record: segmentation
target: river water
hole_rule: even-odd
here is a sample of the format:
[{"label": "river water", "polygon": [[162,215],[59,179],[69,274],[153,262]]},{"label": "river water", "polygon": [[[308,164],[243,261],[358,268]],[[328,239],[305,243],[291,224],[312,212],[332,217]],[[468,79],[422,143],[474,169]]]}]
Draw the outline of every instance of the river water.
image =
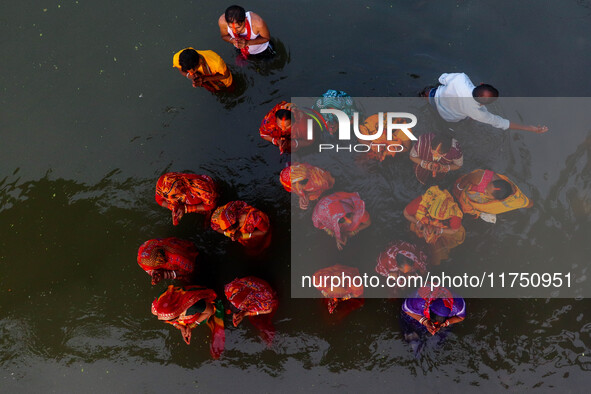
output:
[{"label": "river water", "polygon": [[[587,1],[422,1],[406,2],[360,1],[253,1],[246,6],[264,17],[276,42],[279,60],[264,68],[237,66],[232,49],[220,39],[216,21],[227,4],[191,1],[100,2],[80,0],[12,2],[0,4],[0,40],[4,55],[0,61],[0,134],[0,392],[134,392],[247,390],[252,391],[428,391],[583,391],[591,381],[591,303],[586,299],[468,299],[468,316],[440,343],[433,339],[417,359],[403,339],[398,321],[401,300],[373,299],[339,323],[329,319],[317,299],[290,299],[290,199],[277,181],[286,160],[257,135],[262,117],[278,100],[319,95],[328,89],[341,89],[355,96],[411,97],[444,72],[466,72],[474,82],[492,82],[507,97],[586,97],[591,83],[591,3]],[[512,214],[490,233],[496,253],[507,239],[503,256],[524,259],[524,245],[534,245],[533,256],[541,256],[539,244],[552,251],[557,270],[578,269],[588,262],[591,208],[591,128],[567,128],[551,118],[538,120],[554,125],[546,135],[484,130],[464,138],[465,153],[480,165],[504,162],[502,169],[520,175],[537,201],[534,208]],[[191,239],[199,247],[203,282],[216,289],[238,276],[257,275],[266,279],[279,291],[280,307],[275,319],[278,332],[273,346],[268,350],[249,323],[227,329],[226,353],[219,361],[209,358],[207,330],[195,331],[192,345],[185,345],[176,329],[158,322],[150,312],[150,303],[165,287],[152,285],[136,263],[137,247],[147,239],[172,236]],[[165,171],[208,173],[220,181],[223,200],[242,199],[269,213],[274,227],[274,243],[264,260],[247,259],[237,246],[204,228],[201,215],[187,216],[174,228],[169,213],[154,202],[154,185]],[[216,51],[228,62],[239,84],[236,93],[217,97],[192,86],[171,67],[173,53],[187,46]],[[462,259],[478,259],[489,252],[485,236],[461,251]],[[414,197],[403,182],[395,196]],[[546,172],[534,168],[543,161],[552,169]],[[400,220],[399,206],[392,217]]]}]

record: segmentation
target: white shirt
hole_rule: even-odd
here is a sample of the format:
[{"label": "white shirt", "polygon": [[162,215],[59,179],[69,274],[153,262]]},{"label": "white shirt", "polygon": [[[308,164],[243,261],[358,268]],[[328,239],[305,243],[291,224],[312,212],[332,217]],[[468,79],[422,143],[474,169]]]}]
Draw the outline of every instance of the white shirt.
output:
[{"label": "white shirt", "polygon": [[504,130],[508,129],[510,125],[510,121],[499,116],[489,113],[485,106],[479,103],[473,98],[472,93],[474,85],[465,73],[446,73],[439,76],[439,81],[442,85],[438,87],[435,96],[435,102],[439,113],[442,118],[449,122],[457,122],[468,117],[475,120]]},{"label": "white shirt", "polygon": [[[266,50],[269,45],[268,41],[262,44],[248,45],[249,50],[249,54],[253,54],[252,55],[260,53]],[[260,36],[252,31],[252,24],[250,11],[245,13],[247,22],[251,28],[251,32],[250,37],[246,38],[246,40],[254,40]],[[235,38],[234,34],[228,23],[227,31],[232,38]],[[246,35],[246,29],[243,35],[239,35],[244,39]]]}]

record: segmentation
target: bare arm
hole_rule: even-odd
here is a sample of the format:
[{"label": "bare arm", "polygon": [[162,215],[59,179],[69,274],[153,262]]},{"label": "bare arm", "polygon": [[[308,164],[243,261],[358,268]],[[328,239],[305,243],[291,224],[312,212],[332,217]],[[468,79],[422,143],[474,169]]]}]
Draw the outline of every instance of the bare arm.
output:
[{"label": "bare arm", "polygon": [[246,41],[246,45],[255,45],[262,44],[270,40],[270,33],[266,24],[262,18],[258,14],[251,12],[252,29],[254,34],[258,34],[260,36],[255,39]]},{"label": "bare arm", "polygon": [[225,14],[222,14],[218,20],[218,25],[220,29],[220,31],[221,39],[229,43],[233,43],[233,39],[231,36],[228,31],[228,27],[227,23],[225,19]]},{"label": "bare arm", "polygon": [[524,125],[512,122],[510,122],[510,124],[509,129],[522,130],[537,133],[539,134],[544,133],[548,131],[548,127],[546,126],[542,126]]}]

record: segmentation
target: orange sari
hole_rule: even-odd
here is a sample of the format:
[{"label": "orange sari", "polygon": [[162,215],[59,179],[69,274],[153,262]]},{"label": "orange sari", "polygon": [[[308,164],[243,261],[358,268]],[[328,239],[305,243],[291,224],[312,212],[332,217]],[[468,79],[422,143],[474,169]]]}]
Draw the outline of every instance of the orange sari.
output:
[{"label": "orange sari", "polygon": [[[270,245],[271,239],[271,228],[268,216],[263,212],[253,207],[242,201],[233,201],[225,205],[217,208],[214,212],[211,219],[211,226],[213,230],[221,232],[240,243],[247,248],[253,251],[261,251],[265,249]],[[264,233],[262,236],[252,237],[252,233],[256,231],[260,231]],[[240,226],[240,218],[245,215],[244,221]]]},{"label": "orange sari", "polygon": [[282,170],[280,176],[280,182],[288,192],[292,192],[299,196],[300,200],[300,208],[307,209],[310,201],[316,200],[326,191],[333,187],[335,181],[329,172],[317,167],[304,163],[294,163]]},{"label": "orange sari", "polygon": [[[206,212],[212,210],[216,207],[219,196],[215,183],[212,178],[206,175],[202,175],[183,173],[171,172],[163,175],[158,179],[155,198],[157,203],[162,206],[164,202],[172,212],[180,208],[186,213],[196,212],[200,209],[201,203]],[[178,220],[173,216],[173,225],[178,225]]]},{"label": "orange sari", "polygon": [[[405,150],[409,150],[410,146],[410,140],[408,136],[399,129],[392,133],[392,140],[387,140],[387,118],[385,113],[383,116],[382,133],[380,137],[372,141],[358,140],[362,144],[371,145],[370,150],[367,155],[367,159],[382,161],[389,157],[395,157],[398,152],[392,152],[387,149],[387,145],[399,145],[403,146]],[[379,126],[379,114],[374,114],[367,118],[364,123],[359,125],[359,130],[362,135],[373,135],[377,133]],[[406,123],[405,119],[396,118],[392,121],[399,124]]]}]

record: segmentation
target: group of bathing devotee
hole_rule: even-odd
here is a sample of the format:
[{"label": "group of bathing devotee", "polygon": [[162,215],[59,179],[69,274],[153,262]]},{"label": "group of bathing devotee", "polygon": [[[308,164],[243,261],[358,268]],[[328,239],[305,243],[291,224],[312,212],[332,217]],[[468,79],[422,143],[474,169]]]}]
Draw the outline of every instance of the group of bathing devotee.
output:
[{"label": "group of bathing devotee", "polygon": [[[446,259],[450,250],[464,242],[465,232],[462,222],[465,214],[494,223],[498,214],[521,208],[531,207],[532,203],[508,177],[490,170],[479,169],[458,177],[451,190],[442,189],[436,184],[451,173],[459,171],[464,164],[460,143],[451,136],[436,132],[424,133],[413,145],[405,133],[398,129],[387,143],[397,143],[405,148],[400,152],[380,151],[371,145],[365,155],[368,160],[382,161],[408,152],[418,183],[430,187],[406,206],[401,214],[409,221],[409,233],[416,235],[415,241],[393,240],[377,258],[376,272],[388,278],[426,273],[430,267]],[[196,284],[195,272],[199,251],[192,242],[172,237],[145,241],[138,249],[137,262],[150,277],[153,286],[164,280],[176,281],[152,302],[152,313],[159,319],[179,329],[185,342],[190,343],[193,329],[206,324],[211,330],[211,355],[216,359],[223,353],[225,341],[224,310],[229,307],[233,325],[238,326],[245,317],[249,318],[267,344],[271,344],[275,332],[271,320],[278,306],[277,292],[264,280],[253,276],[234,279],[219,292]],[[259,255],[269,247],[271,240],[271,222],[265,213],[243,201],[223,201],[215,181],[209,175],[169,172],[157,179],[155,197],[159,205],[171,211],[173,225],[177,225],[186,214],[201,213],[211,229],[241,244],[246,255]],[[334,238],[338,250],[343,250],[350,239],[371,225],[371,219],[359,191],[332,190],[336,182],[328,168],[320,168],[305,162],[293,162],[279,173],[279,182],[289,193],[294,193],[302,210],[312,210],[312,226]],[[337,118],[331,114],[321,114],[321,109],[339,109],[351,117],[357,109],[352,98],[342,91],[329,90],[308,109],[283,101],[276,104],[262,120],[259,132],[261,138],[276,146],[281,154],[290,154],[317,142],[306,137],[307,123],[311,122],[320,139],[332,139],[338,127]],[[518,129],[541,133],[548,131],[546,126],[523,126],[489,113],[485,106],[498,98],[498,91],[490,85],[474,86],[465,73],[442,74],[439,86],[426,88],[422,94],[445,121],[456,122],[468,117],[501,129]],[[404,301],[401,313],[407,341],[420,345],[420,338],[462,321],[466,312],[464,300],[447,289],[422,287]],[[230,6],[218,20],[221,38],[233,45],[240,58],[254,60],[274,55],[267,25],[260,16],[239,6]],[[188,47],[173,55],[173,66],[192,82],[193,87],[202,87],[214,93],[233,89],[233,77],[225,62],[215,52]],[[363,287],[341,285],[336,288],[318,286],[329,313],[347,313],[363,305]],[[337,264],[317,270],[313,276],[342,275],[359,276],[358,268]],[[367,135],[374,134],[384,119],[372,113],[359,125],[360,132]]]},{"label": "group of bathing devotee", "polygon": [[[224,329],[224,306],[214,290],[193,284],[198,251],[194,244],[189,241],[172,237],[164,239],[152,239],[145,242],[138,250],[137,261],[141,268],[152,277],[152,286],[165,279],[176,280],[181,286],[170,285],[152,304],[152,313],[162,320],[179,329],[185,342],[189,345],[192,330],[202,324],[207,324],[212,331],[211,353],[214,358],[218,358],[223,351],[225,338]],[[266,214],[242,201],[231,201],[223,205],[219,204],[220,196],[215,182],[210,176],[184,173],[169,172],[161,176],[156,183],[155,201],[172,212],[172,225],[177,225],[184,215],[190,213],[199,213],[204,215],[212,230],[224,235],[241,244],[246,254],[262,254],[271,242],[271,230],[269,218]],[[269,345],[273,339],[274,329],[270,319],[278,307],[277,294],[265,280],[255,277],[250,276],[242,278],[237,278],[225,286],[223,291],[233,313],[233,323],[236,327],[247,316],[260,331],[261,336]]]},{"label": "group of bathing devotee", "polygon": [[[450,250],[464,242],[466,232],[461,222],[466,214],[494,223],[498,214],[521,208],[531,207],[532,203],[508,177],[490,170],[475,170],[456,179],[451,192],[437,185],[448,173],[460,170],[464,163],[460,143],[449,135],[431,132],[420,135],[412,146],[409,138],[398,129],[392,140],[405,148],[400,152],[378,152],[371,148],[365,153],[366,159],[380,161],[408,152],[417,181],[430,187],[406,206],[402,213],[409,223],[409,230],[416,236],[415,241],[393,240],[377,258],[376,273],[386,277],[394,277],[427,274],[429,266],[433,266],[448,258]],[[338,249],[343,250],[348,240],[371,225],[371,219],[359,192],[333,191],[335,180],[328,168],[321,168],[305,162],[293,162],[280,173],[280,181],[286,190],[296,195],[301,209],[306,210],[315,202],[312,217],[313,226],[334,238]],[[452,294],[448,289],[423,287],[405,300],[402,310],[402,324],[406,338],[417,352],[421,345],[421,332],[433,335],[441,329],[462,321],[465,316],[465,304],[462,298]],[[274,135],[273,143],[284,153],[283,145],[297,149],[298,145],[289,144],[290,134],[284,129],[281,135],[272,134],[280,127],[280,118],[272,115],[287,108],[293,113],[301,113],[291,118],[325,117],[321,129],[331,136],[330,130],[337,120],[325,115],[319,115],[315,110],[327,108],[354,111],[354,104],[351,97],[340,91],[330,90],[305,112],[291,103],[282,102],[271,110],[261,125],[260,136],[268,141],[268,135]],[[332,288],[326,284],[317,287],[325,298],[330,313],[340,310],[346,314],[362,305],[363,287],[344,281],[340,287]],[[328,276],[359,276],[358,268],[338,264],[318,270],[314,275],[317,283],[322,283],[321,278]],[[386,128],[385,119],[373,113],[358,127],[362,134],[375,134],[379,127]],[[542,127],[531,131],[545,132],[546,128]],[[277,138],[282,138],[282,144],[276,144]],[[296,133],[294,138],[299,138],[302,133]]]}]

